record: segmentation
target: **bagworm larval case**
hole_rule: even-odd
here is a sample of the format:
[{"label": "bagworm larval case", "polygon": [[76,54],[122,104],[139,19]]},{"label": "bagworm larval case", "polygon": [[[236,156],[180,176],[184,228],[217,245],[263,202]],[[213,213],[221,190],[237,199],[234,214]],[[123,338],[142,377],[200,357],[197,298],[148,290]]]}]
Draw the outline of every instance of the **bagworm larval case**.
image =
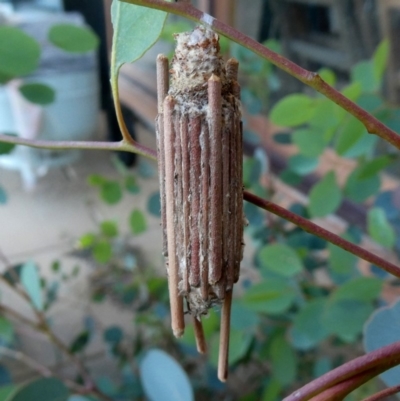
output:
[{"label": "bagworm larval case", "polygon": [[163,248],[167,266],[173,331],[176,336],[182,336],[184,329],[184,309],[193,316],[197,345],[200,352],[205,352],[206,347],[201,324],[201,316],[206,315],[209,308],[215,305],[222,305],[221,320],[219,375],[221,380],[226,380],[230,317],[233,284],[238,280],[243,247],[242,129],[240,107],[240,89],[237,82],[238,62],[232,58],[225,63],[220,54],[218,35],[210,29],[198,26],[191,32],[176,35],[177,45],[169,72],[167,57],[160,55],[157,60],[158,102],[157,132],[161,206],[164,243]]}]

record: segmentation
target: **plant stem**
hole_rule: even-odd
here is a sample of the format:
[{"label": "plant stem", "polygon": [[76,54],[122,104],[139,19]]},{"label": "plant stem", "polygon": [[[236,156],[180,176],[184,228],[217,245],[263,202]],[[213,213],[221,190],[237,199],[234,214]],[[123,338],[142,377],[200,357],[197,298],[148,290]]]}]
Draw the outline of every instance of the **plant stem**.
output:
[{"label": "plant stem", "polygon": [[400,150],[400,136],[394,131],[329,85],[316,73],[306,70],[282,56],[272,51],[255,40],[247,36],[230,26],[222,22],[207,15],[190,4],[185,2],[171,3],[164,0],[120,0],[131,4],[139,5],[172,13],[185,17],[199,23],[211,23],[212,29],[237,43],[242,45],[302,82],[318,91],[347,111],[363,123],[369,133],[377,135],[390,143]]},{"label": "plant stem", "polygon": [[48,367],[41,364],[27,355],[19,351],[8,348],[4,346],[0,346],[0,355],[13,359],[22,363],[29,367],[44,377],[57,377],[62,381],[72,390],[79,392],[84,392],[85,390],[83,387],[70,380],[59,377],[52,372]]},{"label": "plant stem", "polygon": [[400,267],[399,267],[372,253],[356,245],[304,218],[272,202],[263,199],[244,190],[244,199],[251,203],[272,213],[286,220],[291,222],[305,231],[323,239],[359,257],[382,268],[386,271],[399,278],[400,278]]},{"label": "plant stem", "polygon": [[154,159],[156,158],[155,153],[152,149],[138,143],[128,142],[124,140],[117,142],[80,141],[54,141],[44,140],[26,139],[14,136],[0,134],[0,142],[8,143],[18,145],[23,145],[36,148],[51,150],[69,150],[78,149],[120,151],[135,153]]},{"label": "plant stem", "polygon": [[343,387],[350,389],[352,383],[359,380],[359,385],[366,381],[399,364],[400,362],[400,341],[399,341],[354,359],[316,379],[286,397],[283,401],[304,401],[313,400],[317,401],[328,400],[337,400],[342,398],[317,398],[316,396],[337,385],[343,383]]},{"label": "plant stem", "polygon": [[395,386],[391,387],[390,387],[375,394],[371,396],[364,399],[363,401],[379,401],[383,400],[392,395],[394,395],[400,392],[400,385]]}]

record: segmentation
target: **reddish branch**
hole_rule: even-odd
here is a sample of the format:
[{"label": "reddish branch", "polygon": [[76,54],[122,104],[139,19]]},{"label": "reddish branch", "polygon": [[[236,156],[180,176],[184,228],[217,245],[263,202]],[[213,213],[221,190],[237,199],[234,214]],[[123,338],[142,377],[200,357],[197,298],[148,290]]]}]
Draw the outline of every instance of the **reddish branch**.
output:
[{"label": "reddish branch", "polygon": [[379,401],[387,399],[388,396],[394,395],[400,392],[400,385],[396,385],[398,386],[394,386],[381,391],[363,400],[366,401]]},{"label": "reddish branch", "polygon": [[363,259],[380,267],[386,271],[399,278],[400,278],[400,267],[399,267],[360,247],[323,228],[312,222],[272,202],[263,199],[246,191],[244,193],[244,199],[286,220],[291,222],[302,229],[327,241]]},{"label": "reddish branch", "polygon": [[[300,388],[284,399],[284,401],[306,401],[310,400],[315,401],[325,401],[342,400],[344,396],[367,381],[389,369],[400,364],[400,341],[399,341],[357,358],[331,371]],[[340,392],[341,398],[334,398]]]},{"label": "reddish branch", "polygon": [[[255,40],[247,36],[230,26],[216,19],[213,19],[212,28],[217,32],[253,51],[253,52],[266,59],[279,68],[293,76],[302,82],[318,91],[347,111],[363,123],[369,133],[377,135],[389,142],[400,150],[400,136],[373,116],[329,85],[316,73],[306,70],[282,56],[272,51]],[[199,23],[203,21],[204,13],[190,4],[185,2],[171,3],[164,0],[121,0],[124,2],[139,5],[172,13],[185,17]]]}]

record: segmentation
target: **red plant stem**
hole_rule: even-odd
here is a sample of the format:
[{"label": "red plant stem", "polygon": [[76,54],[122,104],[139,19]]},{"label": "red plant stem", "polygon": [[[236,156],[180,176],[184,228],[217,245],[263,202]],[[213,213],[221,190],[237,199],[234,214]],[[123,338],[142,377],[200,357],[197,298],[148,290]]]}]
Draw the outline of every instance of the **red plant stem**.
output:
[{"label": "red plant stem", "polygon": [[[338,384],[347,381],[350,389],[350,380],[360,380],[361,385],[361,379],[357,379],[357,377],[365,374],[366,381],[375,376],[376,376],[389,369],[400,364],[400,341],[399,341],[354,359],[320,377],[307,384],[286,397],[283,401],[299,401],[318,400],[318,398],[312,398],[318,395]],[[324,400],[330,400],[330,398],[324,398]]]},{"label": "red plant stem", "polygon": [[305,231],[323,239],[375,265],[380,267],[386,271],[399,278],[400,278],[400,267],[399,267],[372,253],[356,245],[304,218],[272,202],[263,199],[244,190],[244,199],[249,202],[274,214],[286,220],[291,222]]},{"label": "red plant stem", "polygon": [[[211,18],[212,24],[212,29],[237,43],[242,45],[291,75],[307,85],[313,88],[347,111],[363,123],[369,133],[377,135],[384,139],[400,150],[400,136],[373,116],[329,85],[316,73],[306,70],[282,56],[272,51],[255,40],[247,36],[230,26],[216,19]],[[164,0],[121,0],[124,2],[173,13],[187,18],[199,23],[204,21],[205,14],[190,4],[185,2],[171,3]]]},{"label": "red plant stem", "polygon": [[339,383],[329,388],[316,396],[311,398],[310,401],[342,401],[346,396],[359,387],[380,373],[377,369],[372,369],[360,374],[349,379]]},{"label": "red plant stem", "polygon": [[392,395],[396,394],[400,392],[400,385],[398,385],[396,386],[390,387],[375,394],[371,396],[364,399],[363,401],[379,401],[384,400],[388,397]]}]

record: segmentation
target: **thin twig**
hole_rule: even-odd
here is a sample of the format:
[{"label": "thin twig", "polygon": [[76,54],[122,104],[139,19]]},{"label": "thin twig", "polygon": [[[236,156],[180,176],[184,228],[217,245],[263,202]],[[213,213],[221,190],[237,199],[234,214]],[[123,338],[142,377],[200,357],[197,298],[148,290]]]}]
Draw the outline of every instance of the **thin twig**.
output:
[{"label": "thin twig", "polygon": [[76,149],[85,150],[98,150],[119,151],[123,151],[140,154],[155,160],[155,152],[145,146],[135,142],[135,143],[128,142],[124,140],[117,142],[84,141],[55,141],[45,140],[27,139],[15,136],[0,134],[0,142],[18,145],[23,145],[36,148],[51,150],[71,150]]},{"label": "thin twig", "polygon": [[249,202],[274,214],[286,220],[291,222],[305,231],[323,239],[381,268],[395,276],[400,278],[400,267],[399,267],[384,259],[356,245],[304,218],[272,202],[263,199],[244,190],[244,199]]},{"label": "thin twig", "polygon": [[388,397],[392,395],[394,395],[400,392],[400,385],[398,385],[396,386],[390,387],[379,392],[371,396],[364,399],[363,401],[380,401],[384,400]]},{"label": "thin twig", "polygon": [[162,0],[120,0],[127,3],[138,5],[160,10],[182,16],[199,23],[207,23],[211,25],[212,29],[237,43],[242,45],[291,75],[321,93],[347,111],[363,123],[369,133],[377,135],[384,139],[400,150],[400,135],[388,127],[355,103],[350,100],[328,84],[316,73],[307,70],[269,49],[255,40],[247,36],[230,26],[204,13],[188,3],[184,2],[172,3]]}]

